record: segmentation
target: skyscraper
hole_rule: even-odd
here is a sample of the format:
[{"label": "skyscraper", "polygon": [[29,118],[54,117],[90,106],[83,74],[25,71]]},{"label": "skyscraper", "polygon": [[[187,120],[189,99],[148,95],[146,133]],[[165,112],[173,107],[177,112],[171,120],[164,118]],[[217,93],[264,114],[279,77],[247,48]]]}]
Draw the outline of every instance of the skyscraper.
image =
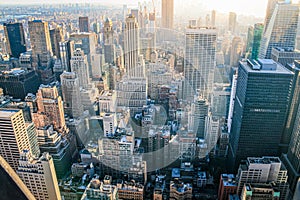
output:
[{"label": "skyscraper", "polygon": [[144,71],[138,67],[138,66],[140,51],[139,27],[135,17],[133,15],[129,15],[126,19],[126,22],[124,36],[124,50],[125,62],[126,74],[131,77],[143,77],[144,75]]},{"label": "skyscraper", "polygon": [[242,40],[241,38],[236,36],[236,37],[233,38],[231,48],[230,61],[230,65],[233,66],[238,66],[238,63],[242,55],[243,49],[243,45]]},{"label": "skyscraper", "polygon": [[86,88],[88,88],[87,87],[89,83],[89,70],[88,66],[87,57],[81,49],[77,49],[73,52],[72,57],[70,62],[71,66],[71,71],[76,73],[76,74],[78,77],[79,83],[79,87]]},{"label": "skyscraper", "polygon": [[111,20],[107,18],[104,24],[103,34],[104,36],[104,48],[105,62],[109,63],[113,63],[115,60],[115,54],[114,37],[114,32]]},{"label": "skyscraper", "polygon": [[276,5],[271,18],[267,26],[265,26],[265,30],[262,38],[259,53],[259,58],[271,58],[271,51],[273,47],[277,47],[288,48],[294,49],[295,48],[297,28],[298,21],[299,9],[298,5],[296,5],[289,3],[281,2],[276,4]]},{"label": "skyscraper", "polygon": [[14,170],[17,170],[19,161],[20,155],[24,150],[31,150],[29,138],[27,132],[25,123],[22,110],[2,109],[0,111],[0,154],[9,164]]},{"label": "skyscraper", "polygon": [[295,64],[296,66],[291,65],[291,66],[294,71],[295,75],[293,87],[294,90],[293,97],[290,108],[288,118],[285,129],[285,134],[290,137],[290,141],[287,154],[283,155],[282,159],[286,166],[288,170],[289,179],[288,179],[290,186],[291,191],[295,193],[296,189],[297,183],[300,176],[300,124],[300,120],[299,91],[300,93],[299,87],[300,65],[298,60]]},{"label": "skyscraper", "polygon": [[10,56],[17,58],[19,58],[20,54],[26,52],[26,43],[25,39],[23,26],[22,23],[4,23],[4,31],[7,43],[7,50]]},{"label": "skyscraper", "polygon": [[33,120],[37,128],[42,127],[53,125],[55,130],[63,134],[66,129],[65,119],[64,114],[63,103],[61,98],[58,93],[58,91],[56,85],[52,84],[53,85],[41,85],[36,95],[37,111],[36,113],[32,113],[33,117]]},{"label": "skyscraper", "polygon": [[[92,55],[96,54],[96,34],[94,33],[89,33],[83,32],[85,33],[80,32],[82,33],[74,33],[70,35],[70,41],[73,42],[74,42],[74,50],[77,50],[75,49],[80,48],[84,53],[87,57],[88,65],[89,76],[92,77]],[[71,51],[73,47],[72,46],[72,48],[70,48]],[[74,51],[70,52],[73,53],[73,52]],[[72,45],[73,46],[73,43]]]},{"label": "skyscraper", "polygon": [[229,24],[228,29],[233,35],[236,31],[237,25],[237,18],[236,13],[232,12],[230,12],[229,15]]},{"label": "skyscraper", "polygon": [[39,67],[38,66],[42,67],[46,67],[48,66],[50,61],[50,57],[52,56],[52,48],[51,44],[49,28],[48,23],[40,20],[33,20],[35,21],[30,21],[28,22],[28,26],[30,37],[30,41],[32,50],[33,62],[35,68]]},{"label": "skyscraper", "polygon": [[82,32],[89,32],[89,21],[88,17],[79,17],[79,31]]},{"label": "skyscraper", "polygon": [[204,98],[207,98],[208,94],[212,91],[214,75],[214,70],[216,63],[216,44],[217,32],[215,28],[210,28],[190,27],[186,30],[185,39],[185,54],[184,71],[186,92],[186,97],[191,98],[199,89],[201,94],[202,94]]},{"label": "skyscraper", "polygon": [[162,17],[161,22],[162,28],[171,29],[173,29],[174,23],[174,0],[162,0]]},{"label": "skyscraper", "polygon": [[65,72],[60,76],[61,78],[61,84],[64,103],[64,109],[66,114],[73,118],[76,118],[81,116],[83,112],[83,106],[81,102],[80,91],[79,81],[78,76],[75,72]]},{"label": "skyscraper", "polygon": [[17,172],[17,173],[22,180],[37,200],[54,199],[61,200],[60,192],[59,189],[55,170],[52,157],[47,153],[43,153],[43,155],[38,159],[32,157],[29,152],[25,150],[21,154],[19,162],[19,166]]},{"label": "skyscraper", "polygon": [[58,58],[60,58],[60,48],[59,43],[63,41],[63,39],[62,28],[58,26],[58,27],[55,28],[50,30],[50,36],[52,49],[53,55],[57,57]]},{"label": "skyscraper", "polygon": [[252,156],[263,156],[267,155],[271,156],[275,156],[279,154],[279,146],[284,128],[288,110],[288,106],[291,95],[291,86],[293,77],[293,73],[281,65],[272,60],[266,59],[258,59],[258,61],[248,60],[245,62],[241,62],[238,71],[237,86],[234,104],[233,117],[231,127],[231,132],[229,153],[230,161],[236,167],[240,160]]},{"label": "skyscraper", "polygon": [[138,24],[135,17],[133,15],[130,15],[126,18],[126,22],[124,36],[124,50],[125,64],[126,74],[121,81],[117,82],[117,100],[118,98],[117,106],[124,106],[129,107],[132,114],[136,112],[140,112],[142,108],[146,103],[147,95],[147,81],[145,77],[145,65],[144,61],[143,56],[140,55],[139,34]]},{"label": "skyscraper", "polygon": [[251,51],[252,51],[251,54],[251,58],[253,59],[257,59],[258,57],[260,47],[261,43],[262,36],[264,27],[264,25],[260,23],[258,23],[254,25],[253,35],[253,39]]},{"label": "skyscraper", "polygon": [[214,27],[215,27],[216,21],[216,11],[214,10],[212,10],[211,15],[211,26]]},{"label": "skyscraper", "polygon": [[28,188],[27,187],[22,181],[17,174],[13,168],[5,161],[1,155],[0,156],[0,181],[1,179],[0,185],[1,189],[0,192],[1,198],[6,199],[17,199],[22,200],[33,199],[35,198]]},{"label": "skyscraper", "polygon": [[265,20],[264,22],[265,28],[263,32],[264,34],[266,30],[266,27],[268,27],[270,21],[274,11],[277,3],[281,1],[285,1],[283,0],[268,0],[268,2],[266,12]]}]

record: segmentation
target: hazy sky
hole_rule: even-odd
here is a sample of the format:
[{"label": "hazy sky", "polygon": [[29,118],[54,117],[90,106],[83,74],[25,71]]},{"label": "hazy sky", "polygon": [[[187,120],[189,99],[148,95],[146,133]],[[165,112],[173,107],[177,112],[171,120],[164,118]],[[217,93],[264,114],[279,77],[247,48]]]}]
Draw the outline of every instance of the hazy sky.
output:
[{"label": "hazy sky", "polygon": [[[186,3],[192,6],[194,5],[201,4],[207,8],[211,10],[212,9],[223,12],[228,12],[232,11],[241,14],[243,13],[247,15],[255,15],[259,17],[264,17],[266,9],[267,0],[175,0],[175,9],[180,8],[180,3]],[[106,3],[121,4],[128,4],[132,5],[141,2],[150,1],[148,0],[10,0],[4,3],[17,4],[26,4],[39,3],[39,4],[52,2],[52,4],[59,3],[90,3],[94,2],[103,3],[108,4]],[[293,0],[293,2],[298,2],[298,0]],[[4,0],[0,0],[1,2],[6,1]]]}]

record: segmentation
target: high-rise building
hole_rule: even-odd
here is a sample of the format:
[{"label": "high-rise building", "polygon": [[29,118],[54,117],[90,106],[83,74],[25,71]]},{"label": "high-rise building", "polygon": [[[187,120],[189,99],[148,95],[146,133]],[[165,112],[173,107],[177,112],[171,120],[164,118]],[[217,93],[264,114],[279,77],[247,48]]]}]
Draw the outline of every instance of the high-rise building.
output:
[{"label": "high-rise building", "polygon": [[60,59],[60,48],[59,43],[63,41],[63,37],[62,28],[58,26],[58,27],[55,28],[50,30],[50,36],[52,49],[53,55]]},{"label": "high-rise building", "polygon": [[61,86],[64,104],[64,110],[67,115],[73,118],[77,118],[81,116],[83,113],[83,106],[81,102],[80,91],[79,80],[77,74],[74,72],[65,72],[60,76],[61,78]]},{"label": "high-rise building", "polygon": [[104,48],[105,62],[109,63],[113,63],[115,60],[115,53],[114,36],[114,32],[111,20],[107,18],[104,24],[103,32],[104,38]]},{"label": "high-rise building", "polygon": [[31,151],[31,148],[29,138],[27,132],[22,110],[5,109],[1,109],[0,112],[0,154],[9,164],[14,170],[17,170],[19,164],[18,163],[20,158],[20,154],[25,150]]},{"label": "high-rise building", "polygon": [[266,30],[266,26],[267,28],[269,24],[274,11],[277,3],[285,0],[268,0],[268,2],[266,12],[265,20],[264,22],[265,28],[263,32],[264,34]]},{"label": "high-rise building", "polygon": [[53,130],[53,126],[49,126],[47,127],[37,128],[38,141],[41,153],[49,152],[52,157],[54,164],[57,177],[60,178],[64,177],[69,170],[70,170],[72,162],[72,154],[75,152],[72,152],[71,145],[69,141],[59,133],[57,131]]},{"label": "high-rise building", "polygon": [[27,187],[22,181],[13,168],[9,165],[5,159],[0,155],[0,181],[1,179],[0,186],[1,187],[0,194],[2,199],[15,199],[24,200],[33,199],[35,198],[28,188]]},{"label": "high-rise building", "polygon": [[83,32],[79,33],[72,33],[70,36],[70,41],[73,42],[74,42],[74,47],[70,48],[71,53],[73,53],[72,48],[75,50],[78,48],[80,48],[84,53],[87,57],[88,65],[89,76],[92,77],[92,55],[96,54],[96,34],[94,33],[90,33]]},{"label": "high-rise building", "polygon": [[216,11],[214,10],[212,10],[211,15],[211,26],[214,27],[215,27],[216,23]]},{"label": "high-rise building", "polygon": [[89,21],[88,17],[79,17],[79,31],[82,32],[89,32]]},{"label": "high-rise building", "polygon": [[237,192],[239,195],[241,194],[245,184],[250,183],[259,183],[266,184],[273,183],[273,187],[280,192],[280,200],[284,200],[287,198],[289,190],[289,185],[287,181],[288,180],[287,169],[278,157],[248,157],[246,163],[241,163],[236,179],[237,181]]},{"label": "high-rise building", "polygon": [[40,67],[48,67],[52,53],[52,48],[51,44],[49,28],[48,23],[40,20],[36,20],[32,21],[28,21],[28,28],[30,36],[30,40],[32,51],[33,60],[34,66],[35,68]]},{"label": "high-rise building", "polygon": [[17,58],[19,58],[20,54],[26,52],[26,43],[24,33],[23,24],[21,23],[4,23],[4,31],[7,43],[7,50],[10,56]]},{"label": "high-rise building", "polygon": [[145,65],[144,61],[143,56],[140,56],[139,33],[138,24],[135,17],[133,15],[129,15],[126,19],[126,22],[124,36],[124,50],[125,64],[126,74],[121,81],[117,82],[117,97],[118,101],[117,105],[122,106],[129,107],[131,112],[132,113],[139,112],[146,103],[147,95],[147,81],[145,77]]},{"label": "high-rise building", "polygon": [[261,43],[262,36],[263,32],[264,25],[260,23],[258,23],[254,25],[253,34],[252,44],[251,53],[251,58],[253,59],[257,59],[258,57],[260,47]]},{"label": "high-rise building", "polygon": [[290,4],[292,3],[285,2],[277,3],[274,9],[272,16],[269,21],[268,26],[265,26],[265,30],[262,38],[259,53],[259,58],[271,58],[271,51],[273,47],[277,47],[288,48],[294,49],[295,48],[297,28],[298,21],[299,9],[298,5]]},{"label": "high-rise building", "polygon": [[228,29],[233,35],[237,30],[236,31],[237,26],[237,18],[236,13],[232,12],[230,12],[229,15],[229,22]]},{"label": "high-rise building", "polygon": [[73,72],[77,75],[79,83],[79,87],[86,88],[87,88],[90,81],[89,80],[89,69],[87,59],[87,57],[81,49],[76,49],[73,53],[70,61],[71,67],[71,71]]},{"label": "high-rise building", "polygon": [[186,98],[193,98],[193,95],[199,90],[203,97],[207,98],[208,94],[212,91],[213,85],[214,70],[216,63],[216,43],[217,33],[215,28],[202,28],[190,27],[186,30],[185,39],[185,55],[184,70],[186,93]]},{"label": "high-rise building", "polygon": [[36,113],[32,113],[33,119],[34,122],[37,128],[53,125],[55,130],[60,131],[58,132],[63,133],[66,129],[65,119],[64,114],[63,103],[61,97],[62,96],[59,96],[57,88],[55,84],[50,84],[52,85],[41,85],[36,95],[37,111]]},{"label": "high-rise building", "polygon": [[24,150],[21,154],[19,162],[19,166],[17,172],[17,173],[22,180],[37,200],[54,199],[61,200],[60,192],[59,189],[55,170],[53,160],[49,153],[45,153],[38,159],[32,157],[28,151]]},{"label": "high-rise building", "polygon": [[243,52],[243,46],[242,39],[239,37],[234,37],[232,41],[231,49],[230,60],[230,65],[233,66],[238,66],[238,64]]},{"label": "high-rise building", "polygon": [[162,13],[161,23],[161,27],[164,28],[169,29],[173,29],[174,23],[174,0],[162,0],[162,9],[161,13]]},{"label": "high-rise building", "polygon": [[287,67],[292,69],[295,74],[294,81],[294,83],[292,87],[294,92],[293,93],[293,97],[290,106],[289,114],[288,119],[286,125],[285,132],[287,139],[289,135],[290,141],[288,148],[288,153],[284,155],[283,156],[282,158],[288,170],[289,180],[288,179],[292,193],[293,192],[297,191],[296,190],[297,183],[300,176],[300,161],[299,163],[300,158],[299,145],[300,145],[299,122],[300,118],[299,105],[299,74],[300,66],[299,61],[295,61],[295,65],[287,65]]},{"label": "high-rise building", "polygon": [[291,96],[291,86],[293,79],[293,73],[281,65],[270,59],[258,59],[258,61],[253,60],[241,61],[238,69],[238,73],[236,93],[234,102],[233,115],[231,126],[231,129],[229,155],[231,162],[236,167],[240,160],[254,155],[254,157],[267,155],[271,156],[275,156],[279,154],[279,147],[285,125],[286,118],[288,111],[288,107]]},{"label": "high-rise building", "polygon": [[74,42],[72,41],[62,41],[64,42],[59,42],[59,46],[60,48],[59,53],[60,51],[60,56],[62,67],[65,71],[69,71],[71,70],[70,65],[70,61],[72,54],[74,51]]},{"label": "high-rise building", "polygon": [[197,137],[204,139],[205,137],[205,132],[204,134],[205,128],[205,120],[208,114],[208,109],[209,105],[206,99],[205,99],[201,96],[195,96],[194,102],[192,103],[191,108],[191,122],[188,123],[192,126],[192,129],[196,134]]},{"label": "high-rise building", "polygon": [[125,64],[126,72],[127,76],[134,77],[144,77],[144,70],[137,65],[139,65],[140,47],[139,42],[139,27],[135,17],[133,15],[129,15],[126,19],[126,22],[124,36],[124,50]]}]

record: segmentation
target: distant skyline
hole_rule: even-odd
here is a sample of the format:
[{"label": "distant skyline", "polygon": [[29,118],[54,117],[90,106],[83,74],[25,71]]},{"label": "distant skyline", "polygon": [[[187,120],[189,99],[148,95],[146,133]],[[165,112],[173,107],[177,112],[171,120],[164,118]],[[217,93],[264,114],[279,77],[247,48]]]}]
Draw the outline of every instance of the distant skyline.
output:
[{"label": "distant skyline", "polygon": [[[268,0],[208,0],[210,1],[204,0],[174,0],[175,6],[175,11],[183,7],[180,5],[184,4],[198,7],[199,6],[208,10],[216,10],[220,12],[236,12],[237,14],[252,15],[259,17],[264,17]],[[104,0],[50,0],[52,1],[46,0],[11,0],[8,2],[0,3],[0,5],[9,4],[49,4],[51,1],[51,4],[74,3],[102,3],[106,5],[110,4],[115,5],[120,5],[127,4],[132,6],[134,5],[138,6],[138,2],[149,2],[149,0],[114,0],[110,1]],[[295,4],[299,0],[292,0]],[[155,0],[156,2],[161,0]]]}]

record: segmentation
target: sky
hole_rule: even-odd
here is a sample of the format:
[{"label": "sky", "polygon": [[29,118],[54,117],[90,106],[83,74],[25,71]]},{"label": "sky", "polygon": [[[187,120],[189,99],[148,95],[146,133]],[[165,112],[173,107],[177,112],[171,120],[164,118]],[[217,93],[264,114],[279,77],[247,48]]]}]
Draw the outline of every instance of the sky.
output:
[{"label": "sky", "polygon": [[[214,9],[221,12],[235,12],[239,14],[252,15],[259,17],[264,17],[266,9],[267,4],[267,0],[174,0],[175,4],[175,11],[181,7],[180,4],[187,4],[192,6],[200,4],[209,10]],[[130,5],[136,4],[136,5],[140,2],[150,1],[148,0],[109,0],[111,1],[105,0],[49,0],[11,0],[4,3],[17,4],[40,4],[47,3],[51,2],[51,4],[62,3],[91,3],[95,2],[108,4],[106,3],[109,2],[115,4],[132,4]],[[293,2],[298,2],[298,0],[293,0]],[[2,2],[5,0],[1,0]],[[155,0],[153,1],[159,1]]]}]

